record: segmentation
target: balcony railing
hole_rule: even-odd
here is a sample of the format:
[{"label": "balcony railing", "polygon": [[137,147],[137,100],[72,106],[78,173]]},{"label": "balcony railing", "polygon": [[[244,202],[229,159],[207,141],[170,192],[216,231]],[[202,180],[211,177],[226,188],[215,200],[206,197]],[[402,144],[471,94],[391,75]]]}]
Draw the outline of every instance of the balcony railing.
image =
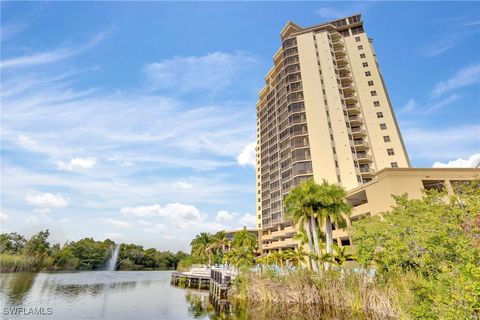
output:
[{"label": "balcony railing", "polygon": [[[361,116],[357,115],[351,115],[353,116],[349,116],[349,122],[354,125],[362,124],[363,122],[363,118]],[[353,133],[353,130],[352,131]]]},{"label": "balcony railing", "polygon": [[349,83],[342,85],[342,89],[345,95],[348,95],[355,92],[355,88]]},{"label": "balcony railing", "polygon": [[339,40],[340,41],[336,41],[332,43],[333,46],[335,50],[338,49],[344,48],[344,46],[343,42]]},{"label": "balcony railing", "polygon": [[353,78],[348,74],[350,73],[343,73],[339,75],[340,79],[342,82],[343,83],[348,83],[353,82]]},{"label": "balcony railing", "polygon": [[360,167],[360,170],[361,174],[366,174],[370,175],[375,173],[375,170],[373,168],[365,167]]},{"label": "balcony railing", "polygon": [[356,105],[347,105],[347,111],[349,115],[353,114],[357,114],[361,112],[360,108]]},{"label": "balcony railing", "polygon": [[373,160],[372,156],[369,155],[365,153],[357,153],[357,160],[362,161],[369,161],[367,162],[373,161]]},{"label": "balcony railing", "polygon": [[346,100],[347,105],[352,104],[352,102],[356,102],[358,101],[357,97],[353,94],[345,94],[344,96],[345,102]]},{"label": "balcony railing", "polygon": [[353,135],[366,135],[366,130],[359,128],[352,128],[351,130]]},{"label": "balcony railing", "polygon": [[348,60],[346,58],[342,57],[343,58],[337,58],[336,61],[338,66],[348,65]]},{"label": "balcony railing", "polygon": [[361,140],[361,141],[356,140],[355,139],[354,144],[357,149],[369,148],[369,143],[366,141],[365,140]]}]

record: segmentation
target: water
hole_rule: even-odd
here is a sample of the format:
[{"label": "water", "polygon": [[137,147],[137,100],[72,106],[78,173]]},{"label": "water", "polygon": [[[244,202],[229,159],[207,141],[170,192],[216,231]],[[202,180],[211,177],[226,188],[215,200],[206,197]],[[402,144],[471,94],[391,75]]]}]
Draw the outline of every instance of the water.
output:
[{"label": "water", "polygon": [[[273,319],[278,320],[303,319],[343,319],[344,317],[327,317],[321,310],[311,309],[307,311],[285,306],[234,306],[227,304],[214,306],[209,302],[208,291],[188,290],[170,285],[170,271],[90,271],[86,272],[62,273],[0,273],[0,319],[37,319],[60,320],[91,319],[120,320],[124,319],[147,320],[159,319],[164,320],[213,319],[254,319],[262,320]],[[21,307],[27,310],[41,310],[47,315],[10,315],[12,309]]]},{"label": "water", "polygon": [[106,270],[111,271],[115,271],[117,266],[117,264],[120,248],[120,244],[116,244],[114,250],[112,250],[112,253],[110,259],[107,261]]}]

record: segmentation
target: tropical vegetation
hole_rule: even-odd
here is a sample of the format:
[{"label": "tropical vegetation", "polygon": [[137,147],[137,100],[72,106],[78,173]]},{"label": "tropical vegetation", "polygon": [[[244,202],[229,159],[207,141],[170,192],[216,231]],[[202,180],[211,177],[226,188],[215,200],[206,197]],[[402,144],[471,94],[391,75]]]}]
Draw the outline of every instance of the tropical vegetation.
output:
[{"label": "tropical vegetation", "polygon": [[[296,238],[302,242],[298,249],[275,252],[257,258],[256,262],[264,267],[240,275],[236,280],[236,297],[245,301],[296,304],[322,304],[325,308],[344,309],[370,318],[431,319],[480,319],[480,182],[476,180],[469,183],[453,183],[453,193],[445,191],[426,191],[422,199],[408,199],[407,195],[395,197],[396,205],[389,211],[353,222],[348,230],[353,240],[354,250],[333,245],[327,251],[329,235],[322,235],[320,226],[329,233],[327,216],[339,227],[344,226],[350,210],[341,191],[324,182],[320,186],[309,181],[292,190],[285,200],[286,211],[296,224],[298,232]],[[308,244],[310,254],[302,251],[303,244]],[[349,267],[345,266],[348,260],[355,261]]]},{"label": "tropical vegetation", "polygon": [[[62,246],[58,244],[51,244],[48,240],[50,234],[48,229],[39,232],[28,239],[17,233],[0,233],[0,271],[11,271],[69,270],[100,270],[105,268],[106,262],[110,259],[115,242],[111,240],[97,241],[91,238],[85,238],[78,241],[69,241]],[[141,246],[133,244],[121,244],[117,268],[124,270],[175,269],[180,261],[189,255],[182,252],[172,253],[168,251],[159,251],[154,248],[145,249]]]},{"label": "tropical vegetation", "polygon": [[214,234],[206,233],[199,233],[191,242],[191,256],[180,262],[181,269],[185,269],[189,267],[193,264],[218,264],[223,263],[238,267],[243,266],[252,266],[255,262],[255,251],[257,248],[257,239],[255,235],[250,232],[245,227],[241,230],[235,232],[232,239],[227,238],[226,231],[220,231]]}]

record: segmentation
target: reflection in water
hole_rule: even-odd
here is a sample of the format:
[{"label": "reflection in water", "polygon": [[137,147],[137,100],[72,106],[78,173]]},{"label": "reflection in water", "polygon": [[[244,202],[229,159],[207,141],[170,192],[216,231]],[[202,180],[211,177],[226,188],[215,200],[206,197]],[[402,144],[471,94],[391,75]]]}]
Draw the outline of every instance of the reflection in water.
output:
[{"label": "reflection in water", "polygon": [[1,290],[7,292],[8,300],[10,304],[22,304],[26,296],[30,290],[34,283],[37,273],[24,272],[26,273],[18,273],[18,276],[14,276],[3,278],[2,276],[1,286]]},{"label": "reflection in water", "polygon": [[[212,303],[209,298],[208,292],[192,290],[188,290],[186,294],[186,299],[189,303],[189,312],[193,319],[208,319],[212,320],[223,319],[234,319],[277,320],[307,320],[316,319],[320,320],[339,319],[351,319],[352,315],[333,310],[326,310],[319,306],[300,306],[296,305],[268,304],[236,303],[229,303],[225,300],[220,303]],[[356,316],[355,319],[362,319],[362,316]]]},{"label": "reflection in water", "polygon": [[[139,320],[166,319],[197,319],[212,320],[235,319],[274,320],[349,319],[353,317],[331,311],[327,312],[317,307],[308,308],[296,306],[276,305],[232,304],[225,301],[213,304],[210,300],[208,291],[182,289],[170,285],[170,271],[101,272],[93,271],[91,272],[57,273],[0,273],[0,304],[1,308],[16,307],[38,307],[51,308],[53,312],[52,316],[30,317],[28,319],[79,320],[92,319],[113,320],[134,319]],[[9,316],[4,319],[24,319],[20,316]]]}]

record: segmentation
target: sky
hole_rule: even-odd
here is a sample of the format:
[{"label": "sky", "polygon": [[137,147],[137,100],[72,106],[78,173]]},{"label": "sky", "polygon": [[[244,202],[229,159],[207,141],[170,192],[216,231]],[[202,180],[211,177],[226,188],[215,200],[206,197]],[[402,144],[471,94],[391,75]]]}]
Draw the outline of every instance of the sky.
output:
[{"label": "sky", "polygon": [[480,158],[480,4],[473,2],[97,2],[3,2],[1,6],[1,232],[18,232],[28,236],[47,227],[51,232],[51,242],[62,242],[89,237],[139,244],[163,250],[189,250],[189,243],[195,234],[255,225],[255,146],[257,94],[264,82],[263,77],[272,64],[272,56],[281,45],[280,32],[289,19],[302,26],[310,26],[355,13],[362,13],[366,32],[371,37],[412,165],[416,167],[473,166]]}]

